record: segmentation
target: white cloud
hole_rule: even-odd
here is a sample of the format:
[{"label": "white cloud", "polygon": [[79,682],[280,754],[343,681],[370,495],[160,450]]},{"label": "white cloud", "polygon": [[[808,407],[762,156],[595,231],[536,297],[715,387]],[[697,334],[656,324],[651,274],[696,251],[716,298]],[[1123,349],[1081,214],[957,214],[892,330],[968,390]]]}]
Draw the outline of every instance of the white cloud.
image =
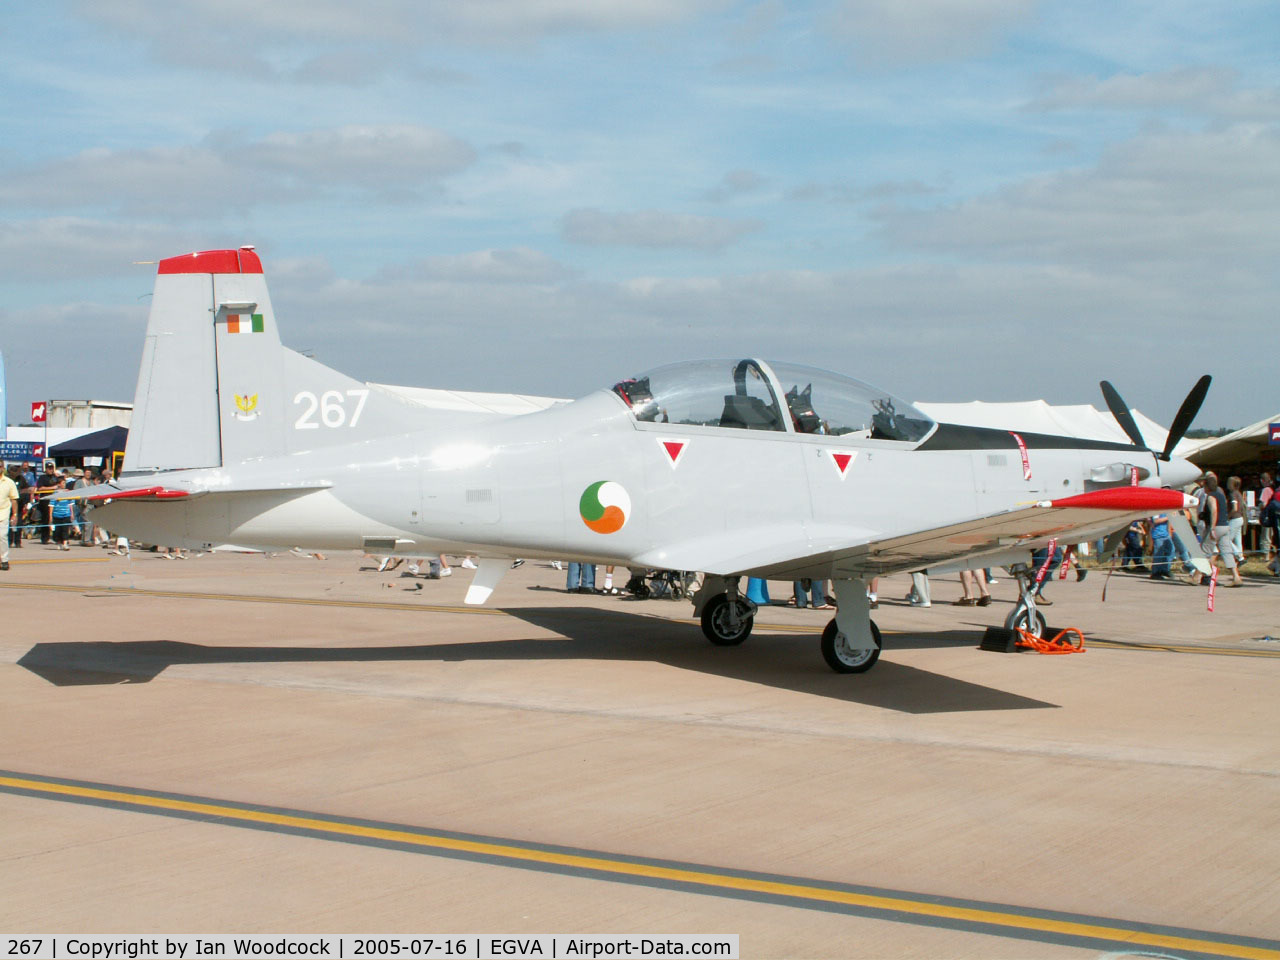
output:
[{"label": "white cloud", "polygon": [[883,181],[864,186],[846,182],[829,182],[825,183],[810,181],[793,188],[786,194],[789,200],[804,202],[856,204],[871,201],[880,201],[904,197],[920,197],[939,193],[941,188],[929,185],[917,180],[901,180],[897,181]]},{"label": "white cloud", "polygon": [[1158,130],[1144,133],[1105,152],[1096,167],[1033,177],[992,194],[933,211],[889,209],[880,213],[886,235],[897,244],[963,257],[1097,267],[1116,272],[1156,269],[1220,276],[1219,271],[1273,271],[1280,254],[1280,131],[1252,124],[1205,131]]},{"label": "white cloud", "polygon": [[673,248],[720,249],[749,233],[760,229],[762,225],[755,220],[739,220],[651,210],[647,211],[610,213],[594,209],[580,208],[569,212],[562,221],[562,233],[567,240],[580,244],[660,248],[669,247]]},{"label": "white cloud", "polygon": [[704,198],[710,202],[721,203],[758,193],[767,183],[765,178],[754,170],[740,169],[725,173],[718,185],[704,193]]},{"label": "white cloud", "polygon": [[[1268,359],[1254,351],[1242,356],[1218,351],[1229,329],[1267,324],[1275,283],[1255,276],[1223,290],[1212,274],[1173,278],[1173,286],[1152,285],[1146,277],[1098,268],[1011,264],[881,266],[830,271],[786,270],[686,278],[640,277],[612,284],[580,280],[479,283],[438,270],[428,278],[411,265],[364,281],[288,282],[267,264],[275,305],[287,341],[317,347],[321,360],[363,378],[416,385],[576,395],[660,363],[699,356],[754,355],[793,360],[857,376],[914,399],[1048,399],[1054,402],[1100,402],[1095,383],[1106,376],[1152,417],[1168,419],[1200,372],[1218,376],[1204,417],[1228,420],[1222,409],[1253,409],[1253,385],[1270,376]],[[1159,357],[1159,376],[1150,376],[1150,357]],[[366,336],[352,336],[353,316]]]},{"label": "white cloud", "polygon": [[208,233],[195,229],[179,229],[150,225],[135,225],[81,218],[62,217],[19,221],[0,220],[0,278],[18,281],[55,279],[66,280],[137,274],[143,269],[133,265],[136,261],[162,258],[180,251],[191,250],[209,241]]},{"label": "white cloud", "polygon": [[850,47],[858,64],[879,67],[894,67],[959,60],[987,52],[1004,31],[1025,19],[1036,5],[1033,0],[853,0],[839,0],[829,18],[829,27],[836,40]]},{"label": "white cloud", "polygon": [[521,284],[542,284],[562,282],[572,276],[573,271],[546,254],[529,248],[505,250],[484,250],[461,254],[428,257],[410,263],[392,266],[378,273],[373,282],[401,283],[434,282]]},{"label": "white cloud", "polygon": [[273,133],[238,150],[230,143],[221,144],[218,149],[227,157],[237,152],[248,165],[277,171],[288,179],[310,184],[374,185],[412,186],[459,171],[473,163],[477,156],[470,146],[440,131],[416,125],[349,125],[336,128],[298,133],[282,132]]},{"label": "white cloud", "polygon": [[68,209],[112,209],[143,216],[216,218],[263,203],[285,203],[314,198],[336,188],[354,189],[372,198],[425,187],[472,164],[476,155],[467,144],[431,128],[406,125],[350,126],[299,133],[276,133],[255,141],[217,134],[196,145],[124,150],[94,148],[37,166],[7,171],[0,181],[0,204],[21,208]]},{"label": "white cloud", "polygon": [[[1235,332],[1270,329],[1277,280],[1259,273],[1225,279],[1210,271],[1174,273],[1158,284],[1139,272],[1089,265],[1003,263],[886,265],[825,271],[789,270],[684,278],[638,277],[614,283],[593,282],[570,273],[538,250],[509,250],[429,258],[386,268],[365,280],[337,274],[323,258],[263,260],[285,343],[315,351],[319,360],[360,378],[415,385],[579,395],[624,375],[683,358],[737,354],[789,359],[857,376],[913,399],[1048,399],[1054,402],[1097,402],[1096,381],[1106,376],[1149,415],[1167,420],[1198,373],[1217,376],[1202,422],[1232,422],[1226,411],[1256,409],[1256,384],[1269,382],[1272,364],[1266,351],[1223,349]],[[131,397],[146,308],[130,304],[71,304],[0,311],[0,330],[8,342],[23,343],[23,330],[52,329],[116,362],[70,365],[23,353],[21,373],[10,372],[14,398],[80,394],[82,388],[109,399]]]},{"label": "white cloud", "polygon": [[1214,67],[1185,67],[1166,71],[1138,74],[1119,73],[1105,78],[1095,76],[1063,77],[1049,82],[1041,93],[1028,104],[1029,109],[1042,110],[1077,109],[1154,110],[1177,109],[1228,121],[1274,121],[1280,118],[1280,89],[1240,89],[1237,75],[1231,70]]},{"label": "white cloud", "polygon": [[[368,58],[370,51],[422,47],[443,41],[488,43],[527,42],[548,35],[660,27],[728,6],[729,0],[405,0],[375,0],[357,5],[346,0],[222,0],[213,4],[198,0],[173,0],[159,5],[142,0],[75,0],[80,15],[132,39],[141,39],[155,59],[165,62],[257,76],[362,83],[380,68]],[[299,66],[287,53],[317,45],[331,49],[309,57]],[[345,53],[357,56],[360,62],[354,69],[333,59]]]}]

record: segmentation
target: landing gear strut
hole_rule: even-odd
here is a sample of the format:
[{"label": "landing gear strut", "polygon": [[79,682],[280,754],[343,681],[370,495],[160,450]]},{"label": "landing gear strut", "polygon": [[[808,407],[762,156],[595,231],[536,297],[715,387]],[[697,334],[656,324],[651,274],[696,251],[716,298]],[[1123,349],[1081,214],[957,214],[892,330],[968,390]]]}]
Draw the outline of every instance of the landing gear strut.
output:
[{"label": "landing gear strut", "polygon": [[869,617],[870,610],[866,581],[850,579],[834,579],[833,584],[837,606],[836,616],[824,629],[821,640],[821,650],[824,658],[831,669],[839,673],[861,673],[870,669],[878,660],[882,645],[881,636],[877,626]]}]

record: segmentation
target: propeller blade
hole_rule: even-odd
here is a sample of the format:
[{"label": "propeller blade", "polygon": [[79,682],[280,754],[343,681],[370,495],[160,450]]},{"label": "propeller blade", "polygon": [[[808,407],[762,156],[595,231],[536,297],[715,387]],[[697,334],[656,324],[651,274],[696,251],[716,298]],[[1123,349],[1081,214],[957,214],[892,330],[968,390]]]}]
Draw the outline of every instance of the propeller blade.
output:
[{"label": "propeller blade", "polygon": [[1148,449],[1144,439],[1125,402],[1109,381],[1100,381],[1101,389],[1109,409],[1120,426],[1136,446],[1144,449]]},{"label": "propeller blade", "polygon": [[1194,420],[1206,396],[1212,379],[1211,375],[1204,375],[1196,383],[1183,402],[1170,427],[1168,438],[1160,459],[1166,461],[1170,461],[1173,449],[1182,438]]}]

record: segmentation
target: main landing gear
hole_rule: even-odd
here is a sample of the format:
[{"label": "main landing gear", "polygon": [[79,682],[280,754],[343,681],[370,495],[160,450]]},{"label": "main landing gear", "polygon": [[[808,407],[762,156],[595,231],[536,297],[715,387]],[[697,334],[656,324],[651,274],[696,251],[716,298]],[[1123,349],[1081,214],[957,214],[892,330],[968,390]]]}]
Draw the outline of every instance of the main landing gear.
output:
[{"label": "main landing gear", "polygon": [[[711,589],[721,588],[723,592],[715,592],[701,603],[701,626],[705,636],[714,644],[720,646],[733,646],[741,644],[751,634],[757,605],[738,594],[739,577],[724,578],[719,584],[711,583]],[[706,588],[695,597],[695,613]]]},{"label": "main landing gear", "polygon": [[882,646],[881,634],[874,621],[868,620],[875,646],[871,649],[858,649],[851,646],[849,638],[838,629],[837,621],[833,618],[824,629],[821,638],[821,649],[824,658],[831,669],[839,673],[861,673],[870,670],[878,660]]},{"label": "main landing gear", "polygon": [[[882,647],[881,633],[871,619],[864,581],[838,580],[834,582],[838,613],[827,625],[822,633],[820,646],[823,657],[831,669],[839,673],[861,673],[870,670],[878,660]],[[734,646],[743,643],[751,632],[757,607],[738,592],[739,578],[707,576],[701,590],[693,597],[695,615],[699,616],[702,629],[709,641],[718,646]]]}]

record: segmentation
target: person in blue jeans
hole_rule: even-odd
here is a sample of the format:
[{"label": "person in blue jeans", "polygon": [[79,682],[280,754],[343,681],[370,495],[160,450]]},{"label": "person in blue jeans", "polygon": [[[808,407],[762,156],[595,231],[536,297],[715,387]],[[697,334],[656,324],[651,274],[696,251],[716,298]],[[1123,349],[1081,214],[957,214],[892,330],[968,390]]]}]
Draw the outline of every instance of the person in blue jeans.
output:
[{"label": "person in blue jeans", "polygon": [[1120,569],[1124,570],[1130,567],[1136,572],[1146,572],[1146,568],[1141,562],[1143,558],[1143,526],[1141,521],[1134,521],[1125,535],[1121,554]]},{"label": "person in blue jeans", "polygon": [[571,562],[568,564],[567,583],[566,592],[589,593],[595,593],[595,564]]},{"label": "person in blue jeans", "polygon": [[1150,532],[1153,556],[1150,579],[1172,579],[1171,564],[1175,550],[1167,515],[1156,515],[1150,519]]},{"label": "person in blue jeans", "polygon": [[827,603],[823,584],[824,580],[818,579],[811,579],[807,578],[793,582],[794,604],[799,610],[804,608],[811,603],[814,609],[835,609]]},{"label": "person in blue jeans", "polygon": [[[70,550],[67,540],[73,535],[80,536],[80,529],[76,526],[73,511],[73,500],[50,500],[50,508],[53,527],[53,538],[60,550]],[[57,482],[57,491],[66,490],[67,486],[65,478],[60,478]]]}]

